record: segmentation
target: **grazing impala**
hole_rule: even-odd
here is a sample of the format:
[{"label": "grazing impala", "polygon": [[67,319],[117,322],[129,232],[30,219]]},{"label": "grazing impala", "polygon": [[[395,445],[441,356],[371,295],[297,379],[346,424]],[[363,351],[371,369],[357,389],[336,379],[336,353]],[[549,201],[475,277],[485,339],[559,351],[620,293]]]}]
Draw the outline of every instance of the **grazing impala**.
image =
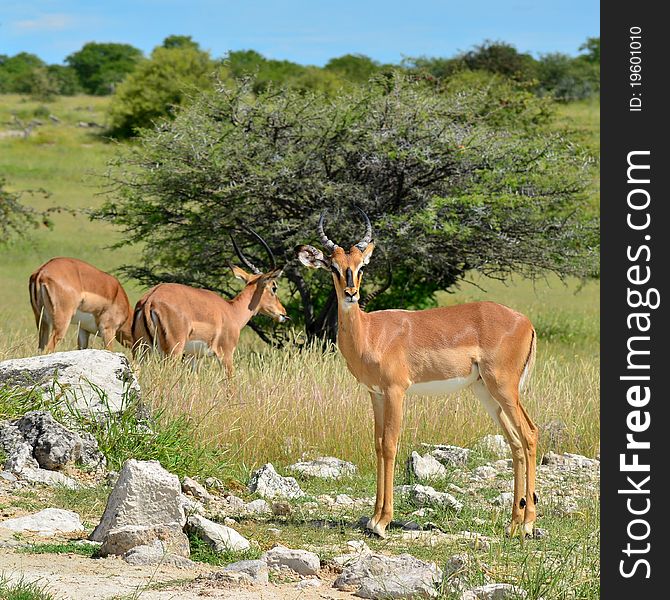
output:
[{"label": "grazing impala", "polygon": [[105,348],[110,348],[115,338],[129,348],[132,344],[131,323],[132,313],[127,295],[117,279],[85,262],[77,259],[59,257],[50,260],[39,268],[30,276],[29,285],[30,299],[38,330],[39,349],[52,352],[65,334],[70,323],[78,325],[78,349],[88,348],[90,334],[101,335]]},{"label": "grazing impala", "polygon": [[233,354],[238,343],[241,330],[253,316],[260,312],[279,322],[288,320],[286,312],[277,295],[277,280],[283,269],[277,268],[271,251],[263,239],[253,231],[248,230],[264,246],[270,257],[272,265],[270,271],[263,273],[244,256],[232,237],[233,246],[245,266],[250,269],[250,273],[236,266],[231,266],[234,275],[246,284],[243,290],[232,300],[224,299],[214,292],[174,283],[159,284],[141,298],[135,307],[132,329],[136,350],[147,346],[154,347],[164,355],[180,357],[187,355],[193,356],[214,355],[225,367],[228,377],[233,375]]},{"label": "grazing impala", "polygon": [[512,450],[514,475],[514,503],[509,531],[512,535],[520,529],[525,534],[532,534],[536,515],[535,481],[537,429],[519,401],[519,392],[533,365],[536,346],[535,330],[527,317],[504,306],[488,301],[416,311],[384,310],[365,313],[358,307],[363,268],[369,263],[374,248],[371,222],[361,210],[366,223],[365,237],[347,251],[330,240],[323,230],[325,212],[321,215],[318,230],[327,255],[312,246],[301,246],[297,249],[299,260],[308,267],[331,270],[338,300],[338,345],[352,374],[371,394],[375,422],[374,433],[377,461],[377,488],[375,512],[366,526],[382,538],[393,515],[393,482],[395,461],[402,419],[405,394],[445,394],[471,386],[494,421],[501,427]]}]

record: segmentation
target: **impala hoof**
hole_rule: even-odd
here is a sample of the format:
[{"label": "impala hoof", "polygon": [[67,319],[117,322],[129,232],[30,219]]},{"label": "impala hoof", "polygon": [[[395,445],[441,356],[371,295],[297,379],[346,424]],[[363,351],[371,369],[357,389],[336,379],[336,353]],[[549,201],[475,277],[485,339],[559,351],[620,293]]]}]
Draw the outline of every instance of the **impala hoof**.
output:
[{"label": "impala hoof", "polygon": [[524,522],[523,525],[523,532],[526,537],[534,537],[535,524],[534,521],[530,521],[532,522]]},{"label": "impala hoof", "polygon": [[386,534],[385,527],[382,527],[378,522],[371,530],[374,534],[383,539],[386,538]]}]

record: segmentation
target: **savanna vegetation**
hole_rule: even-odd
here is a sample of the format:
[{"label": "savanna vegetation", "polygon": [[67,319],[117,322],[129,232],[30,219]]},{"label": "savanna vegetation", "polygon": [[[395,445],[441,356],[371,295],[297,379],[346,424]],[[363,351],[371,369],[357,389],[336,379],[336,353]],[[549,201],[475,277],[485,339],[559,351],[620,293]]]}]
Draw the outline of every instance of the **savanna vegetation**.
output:
[{"label": "savanna vegetation", "polygon": [[[561,423],[561,436],[541,436],[540,451],[599,453],[599,331],[597,246],[599,117],[595,82],[578,102],[557,103],[548,96],[567,97],[597,71],[599,45],[590,39],[578,59],[551,58],[558,65],[541,89],[535,74],[552,61],[524,56],[503,44],[488,43],[454,59],[414,59],[401,66],[409,75],[357,55],[334,59],[321,69],[268,60],[253,52],[231,53],[221,65],[186,36],[173,36],[121,77],[112,68],[114,95],[51,96],[49,104],[26,88],[0,97],[0,123],[42,121],[28,136],[0,138],[0,229],[5,235],[0,251],[0,359],[35,354],[37,338],[27,295],[27,275],[53,255],[75,256],[122,275],[132,303],[155,280],[176,280],[209,287],[229,296],[239,290],[226,266],[235,259],[227,233],[234,232],[252,258],[262,255],[243,236],[240,223],[259,229],[287,264],[280,294],[300,324],[281,328],[282,348],[273,347],[246,331],[237,352],[235,379],[227,382],[217,364],[206,360],[198,372],[153,358],[135,366],[154,418],[149,430],[129,415],[95,433],[113,468],[128,458],[156,458],[179,475],[216,476],[241,496],[251,469],[269,461],[281,469],[304,456],[334,455],[358,464],[360,474],[340,483],[300,482],[311,497],[322,493],[370,496],[375,491],[372,416],[367,392],[357,387],[335,347],[312,340],[327,331],[330,281],[299,269],[291,253],[295,244],[317,242],[316,221],[323,205],[330,207],[328,233],[346,244],[360,234],[360,222],[349,216],[355,203],[372,216],[379,244],[368,277],[368,292],[386,287],[390,263],[394,280],[369,308],[445,305],[480,299],[495,300],[526,313],[535,324],[539,340],[537,366],[523,403],[540,426]],[[524,587],[532,598],[598,598],[598,507],[596,490],[574,515],[561,515],[548,506],[538,523],[550,537],[525,543],[502,539],[476,558],[482,571]],[[406,407],[397,478],[401,484],[403,461],[424,442],[470,445],[495,427],[468,390],[450,398],[413,398]],[[354,534],[345,525],[315,530],[298,509],[282,523],[282,543],[304,547],[342,544]],[[474,509],[429,517],[450,531],[473,530],[500,538],[508,513]],[[102,509],[105,497],[99,492],[58,492],[58,506],[79,508],[93,520]],[[367,542],[374,548],[442,561],[454,550],[375,540]],[[264,525],[251,520],[240,524],[240,531],[268,548],[274,541]],[[38,400],[0,394],[0,416],[8,417]],[[140,113],[120,136],[140,134],[133,142],[109,142],[107,134]],[[437,486],[468,485],[455,474]],[[409,518],[413,508],[400,502],[398,518]],[[62,348],[75,348],[74,331]],[[202,553],[207,563],[225,560]],[[476,453],[471,466],[488,459]],[[23,502],[36,502],[27,491]],[[27,192],[45,188],[48,195]]]}]

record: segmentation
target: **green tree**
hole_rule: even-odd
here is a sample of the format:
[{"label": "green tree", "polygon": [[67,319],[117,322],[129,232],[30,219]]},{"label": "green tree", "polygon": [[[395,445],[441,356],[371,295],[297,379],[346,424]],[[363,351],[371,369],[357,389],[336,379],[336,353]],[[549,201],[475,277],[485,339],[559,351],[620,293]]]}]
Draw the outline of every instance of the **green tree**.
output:
[{"label": "green tree", "polygon": [[107,95],[113,93],[117,85],[127,77],[137,66],[143,58],[142,51],[128,44],[91,42],[84,45],[82,49],[70,55],[66,59],[67,64],[74,69],[78,76],[81,85],[86,92],[95,95]]},{"label": "green tree", "polygon": [[599,92],[600,87],[599,74],[599,64],[591,62],[580,57],[574,58],[561,53],[552,53],[541,56],[537,66],[538,90],[540,94],[548,94],[560,100],[577,100],[587,98]]},{"label": "green tree", "polygon": [[83,90],[79,82],[77,74],[71,67],[63,65],[55,65],[50,65],[46,68],[49,76],[55,88],[58,95],[70,96],[82,93]]},{"label": "green tree", "polygon": [[380,71],[381,65],[377,62],[364,55],[358,54],[348,54],[340,57],[331,59],[324,67],[327,70],[332,71],[349,81],[357,83],[362,83],[367,81],[375,74]]},{"label": "green tree", "polygon": [[170,35],[163,40],[162,47],[168,49],[181,48],[188,48],[196,50],[200,50],[200,45],[192,39],[192,36],[178,35]]},{"label": "green tree", "polygon": [[580,57],[592,64],[600,65],[600,37],[590,37],[578,48],[581,53]]},{"label": "green tree", "polygon": [[[316,226],[320,211],[329,209],[327,232],[341,245],[351,244],[361,237],[361,222],[352,207],[361,206],[372,218],[378,251],[366,277],[367,293],[385,285],[389,265],[393,274],[393,285],[375,300],[375,307],[424,307],[435,303],[435,291],[449,289],[472,268],[498,278],[517,272],[534,275],[549,271],[582,277],[597,274],[598,227],[584,192],[588,174],[586,156],[572,144],[540,128],[503,128],[494,124],[506,106],[473,89],[451,94],[397,75],[352,89],[328,100],[320,94],[271,89],[252,95],[253,82],[221,85],[181,111],[174,120],[142,134],[141,143],[124,149],[110,172],[112,195],[96,216],[120,226],[126,235],[120,245],[138,243],[142,249],[141,266],[128,267],[127,273],[147,283],[169,280],[207,287],[230,295],[234,292],[226,265],[232,254],[227,235],[242,223],[253,227],[266,238],[277,256],[283,256],[289,287],[284,300],[294,318],[302,319],[310,336],[335,336],[336,304],[328,274],[302,269],[292,255],[294,246],[318,240]],[[253,246],[244,250],[253,257]]]},{"label": "green tree", "polygon": [[469,70],[482,70],[502,75],[514,80],[527,81],[534,78],[536,62],[529,54],[519,52],[513,45],[503,42],[486,40],[485,42],[464,53],[458,57]]},{"label": "green tree", "polygon": [[151,127],[154,122],[173,115],[173,109],[183,103],[190,93],[212,87],[210,74],[217,68],[208,53],[188,45],[182,46],[178,45],[170,48],[158,47],[153,51],[150,59],[140,64],[136,71],[119,86],[109,108],[111,134],[118,137],[131,137],[142,127]]},{"label": "green tree", "polygon": [[48,215],[50,211],[45,211],[41,212],[27,206],[20,202],[20,195],[16,193],[10,192],[5,189],[6,182],[4,178],[0,176],[0,245],[5,244],[15,237],[24,235],[27,228],[34,228],[44,225],[48,227],[52,225]]},{"label": "green tree", "polygon": [[33,54],[25,52],[21,52],[11,57],[4,55],[0,55],[0,93],[31,93],[33,84],[33,70],[45,68],[45,63],[37,56]]}]

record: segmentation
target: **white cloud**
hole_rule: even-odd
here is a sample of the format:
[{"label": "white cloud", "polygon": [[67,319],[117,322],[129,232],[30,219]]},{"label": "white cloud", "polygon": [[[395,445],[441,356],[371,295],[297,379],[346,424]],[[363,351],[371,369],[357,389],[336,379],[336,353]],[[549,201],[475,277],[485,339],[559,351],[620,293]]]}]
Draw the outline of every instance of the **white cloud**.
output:
[{"label": "white cloud", "polygon": [[72,16],[64,14],[46,14],[32,19],[22,20],[13,22],[12,27],[16,30],[23,32],[58,31],[69,28],[75,24],[75,20]]}]

